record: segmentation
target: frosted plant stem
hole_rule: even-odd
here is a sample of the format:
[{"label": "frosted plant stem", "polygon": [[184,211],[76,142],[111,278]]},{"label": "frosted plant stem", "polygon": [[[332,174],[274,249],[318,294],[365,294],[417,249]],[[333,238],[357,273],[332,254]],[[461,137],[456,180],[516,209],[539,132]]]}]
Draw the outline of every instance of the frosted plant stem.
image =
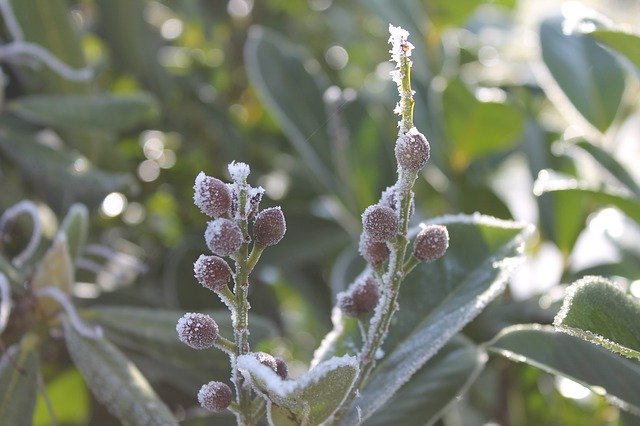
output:
[{"label": "frosted plant stem", "polygon": [[[249,425],[253,424],[251,417],[251,390],[244,382],[244,378],[237,368],[236,363],[238,357],[251,352],[248,340],[249,331],[248,326],[248,312],[250,308],[247,296],[249,283],[248,279],[250,268],[248,261],[248,245],[245,241],[235,256],[236,270],[234,291],[235,295],[234,300],[235,307],[233,317],[232,315],[235,341],[235,354],[232,358],[233,380],[236,392],[237,411],[236,416],[239,425]],[[247,197],[248,197],[246,187],[241,187],[239,197],[239,206],[241,220],[239,224],[245,240],[247,242],[248,226],[245,209]]]}]

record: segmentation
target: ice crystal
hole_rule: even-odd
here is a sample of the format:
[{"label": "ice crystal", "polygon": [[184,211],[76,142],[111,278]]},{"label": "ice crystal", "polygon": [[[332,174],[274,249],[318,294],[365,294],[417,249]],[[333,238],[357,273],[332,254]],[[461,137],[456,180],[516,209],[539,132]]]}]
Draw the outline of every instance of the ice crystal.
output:
[{"label": "ice crystal", "polygon": [[246,183],[247,178],[250,173],[250,167],[246,163],[233,161],[228,165],[228,169],[231,179],[236,183],[241,184]]}]

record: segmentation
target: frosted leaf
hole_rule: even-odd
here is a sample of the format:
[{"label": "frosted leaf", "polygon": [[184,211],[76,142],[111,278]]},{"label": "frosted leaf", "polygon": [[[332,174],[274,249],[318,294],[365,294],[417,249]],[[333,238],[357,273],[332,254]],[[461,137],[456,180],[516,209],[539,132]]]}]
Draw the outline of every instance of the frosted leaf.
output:
[{"label": "frosted leaf", "polygon": [[231,179],[236,183],[241,184],[246,183],[247,178],[250,173],[250,167],[246,163],[233,161],[228,165],[228,169]]},{"label": "frosted leaf", "polygon": [[245,211],[247,212],[247,217],[251,217],[258,212],[260,203],[265,192],[264,188],[260,186],[256,187],[250,187],[249,185],[247,192],[247,203],[245,207]]},{"label": "frosted leaf", "polygon": [[218,335],[218,325],[209,315],[198,313],[187,313],[179,319],[176,325],[176,330],[180,341],[195,349],[204,349],[212,347],[216,342]]},{"label": "frosted leaf", "polygon": [[33,229],[29,241],[23,251],[17,255],[12,260],[12,264],[16,267],[20,267],[29,259],[33,256],[39,245],[42,237],[42,225],[37,205],[31,201],[23,200],[9,208],[4,212],[0,218],[0,234],[6,234],[5,228],[12,222],[16,220],[18,216],[25,214],[31,217],[33,224]]},{"label": "frosted leaf", "polygon": [[205,241],[210,250],[215,254],[221,256],[228,256],[236,252],[241,246],[244,240],[240,229],[236,223],[228,219],[220,218],[210,222],[209,223],[205,232]]},{"label": "frosted leaf", "polygon": [[204,213],[215,218],[225,215],[229,212],[231,205],[231,194],[227,185],[220,180],[213,177],[207,176],[201,171],[196,178],[194,186],[194,203]]},{"label": "frosted leaf", "polygon": [[388,241],[397,235],[398,227],[398,217],[396,212],[390,207],[379,204],[371,205],[362,213],[362,220],[364,232],[366,232],[372,241]]},{"label": "frosted leaf", "polygon": [[70,323],[78,333],[85,337],[96,339],[102,338],[103,332],[100,327],[92,327],[83,322],[78,315],[69,295],[56,287],[45,287],[36,291],[35,295],[39,298],[51,298],[57,301],[68,316]]},{"label": "frosted leaf", "polygon": [[197,397],[201,406],[206,409],[213,412],[220,412],[226,409],[232,401],[233,395],[229,386],[222,382],[212,381],[203,385],[199,391]]},{"label": "frosted leaf", "polygon": [[282,380],[286,380],[288,376],[288,368],[285,362],[281,358],[275,357],[265,352],[255,352],[254,355],[258,360],[262,364],[272,369]]}]

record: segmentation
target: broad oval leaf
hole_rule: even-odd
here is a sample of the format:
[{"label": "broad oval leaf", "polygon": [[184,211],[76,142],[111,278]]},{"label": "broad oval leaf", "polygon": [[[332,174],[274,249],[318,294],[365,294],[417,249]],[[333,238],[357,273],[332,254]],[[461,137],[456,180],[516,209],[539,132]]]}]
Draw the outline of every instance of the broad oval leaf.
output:
[{"label": "broad oval leaf", "polygon": [[133,363],[129,360],[112,344],[104,338],[95,339],[82,336],[65,320],[64,325],[65,339],[69,353],[75,365],[79,369],[97,400],[104,404],[108,410],[126,424],[145,426],[150,425],[179,425],[164,403],[160,400],[145,378]]},{"label": "broad oval leaf", "polygon": [[81,252],[87,240],[88,230],[89,213],[87,207],[80,203],[74,203],[69,209],[58,230],[65,235],[70,255],[73,260],[77,259]]},{"label": "broad oval leaf", "polygon": [[84,129],[88,130],[115,133],[126,130],[152,120],[158,116],[159,108],[157,101],[151,95],[144,93],[133,93],[121,95],[104,94],[92,95],[34,95],[22,97],[12,102],[9,106],[10,111],[23,119],[40,124],[66,130]]},{"label": "broad oval leaf", "polygon": [[26,426],[31,425],[33,413],[35,407],[37,392],[38,358],[36,351],[37,338],[33,335],[29,334],[24,337],[20,343],[11,347],[5,352],[0,360],[0,418],[5,425]]},{"label": "broad oval leaf", "polygon": [[[621,102],[625,84],[622,68],[613,55],[587,35],[576,33],[569,35],[563,33],[563,21],[561,17],[553,17],[545,20],[540,27],[540,42],[543,60],[554,81],[541,77],[540,82],[552,101],[556,103],[561,111],[566,110],[562,93],[585,120],[601,132],[605,132],[614,120]],[[562,90],[560,94],[554,86],[553,82]]]},{"label": "broad oval leaf", "polygon": [[556,332],[552,326],[532,325],[519,325],[506,328],[487,345],[489,350],[500,354],[514,361],[525,362],[550,373],[562,375],[591,388],[597,393],[601,394],[603,389],[613,402],[627,409],[640,413],[640,367],[638,363],[620,356],[604,348],[570,335]]},{"label": "broad oval leaf", "polygon": [[[530,226],[479,215],[468,216],[458,215],[435,218],[429,223],[445,224],[449,230],[450,246],[444,257],[432,263],[421,264],[407,278],[400,289],[399,302],[400,309],[395,315],[390,332],[383,346],[382,357],[357,401],[360,413],[353,407],[344,424],[357,424],[359,413],[365,420],[386,402],[431,358],[445,345],[447,341],[469,322],[496,296],[503,290],[511,273],[520,260],[524,243],[533,230]],[[361,346],[360,335],[356,322],[341,315],[337,308],[334,312],[334,329],[325,339],[314,356],[315,364],[334,355],[357,352]]]},{"label": "broad oval leaf", "polygon": [[384,426],[393,424],[407,426],[423,426],[427,424],[431,424],[441,417],[450,405],[457,400],[457,396],[464,393],[475,380],[483,368],[487,358],[485,351],[474,345],[461,335],[457,335],[447,344],[414,375],[376,414],[365,421],[364,426]]},{"label": "broad oval leaf", "polygon": [[337,408],[347,395],[351,388],[358,373],[358,363],[356,358],[351,356],[335,357],[317,365],[302,376],[295,380],[283,380],[272,370],[259,362],[255,356],[250,354],[238,357],[237,367],[245,377],[261,395],[267,399],[270,424],[278,426],[299,425],[318,425],[327,419]]},{"label": "broad oval leaf", "polygon": [[636,66],[639,73],[640,71],[640,35],[628,32],[605,29],[599,29],[588,34],[604,45],[609,47],[620,53]]},{"label": "broad oval leaf", "polygon": [[626,357],[640,359],[640,302],[636,299],[605,278],[593,276],[589,276],[577,281],[567,288],[563,306],[554,320],[554,324],[558,330],[603,346]]}]

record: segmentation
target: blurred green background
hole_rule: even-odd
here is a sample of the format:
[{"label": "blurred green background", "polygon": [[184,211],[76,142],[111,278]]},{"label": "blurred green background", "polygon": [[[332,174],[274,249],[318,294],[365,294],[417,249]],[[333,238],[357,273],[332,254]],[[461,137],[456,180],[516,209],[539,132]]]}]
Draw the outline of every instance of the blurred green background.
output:
[{"label": "blurred green background", "polygon": [[[40,44],[72,69],[90,68],[94,77],[83,82],[62,78],[34,56],[0,54],[4,87],[0,117],[0,210],[24,199],[36,200],[52,224],[75,202],[84,202],[91,210],[90,246],[80,267],[74,292],[80,306],[121,305],[193,311],[222,308],[222,303],[193,279],[192,263],[206,249],[202,235],[207,220],[192,203],[193,182],[198,172],[227,179],[226,164],[235,159],[251,165],[250,181],[267,189],[263,206],[282,205],[289,227],[284,241],[264,254],[251,284],[252,312],[274,323],[280,337],[263,341],[260,348],[288,359],[293,373],[303,371],[322,337],[331,327],[330,314],[336,292],[342,290],[339,272],[353,251],[360,231],[360,212],[396,179],[393,152],[397,119],[392,112],[398,96],[389,74],[387,27],[390,22],[410,30],[414,46],[415,124],[430,140],[433,157],[416,185],[416,221],[443,214],[476,212],[536,224],[538,231],[527,258],[504,294],[464,331],[474,340],[483,343],[508,324],[551,321],[562,296],[562,284],[589,274],[611,275],[640,295],[640,186],[639,40],[598,44],[609,39],[581,33],[608,24],[639,31],[640,3],[633,0],[567,2],[542,0],[373,0],[351,1],[313,0],[162,0],[11,0],[12,9],[26,41]],[[601,397],[572,382],[496,357],[442,424],[587,425],[618,424],[620,414]],[[60,425],[111,424],[117,422],[95,403],[62,349],[52,344],[44,359],[48,392]],[[124,345],[170,407],[187,419],[195,398],[180,387],[181,371],[173,372],[163,357]],[[16,36],[3,12],[2,51]],[[35,424],[51,422],[40,400]]]}]

